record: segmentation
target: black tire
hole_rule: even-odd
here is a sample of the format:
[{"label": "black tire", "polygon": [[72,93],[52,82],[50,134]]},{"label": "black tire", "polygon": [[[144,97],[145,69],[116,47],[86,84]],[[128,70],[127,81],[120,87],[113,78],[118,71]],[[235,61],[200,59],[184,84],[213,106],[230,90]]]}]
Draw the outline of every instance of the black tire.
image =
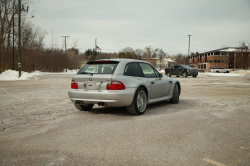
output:
[{"label": "black tire", "polygon": [[182,76],[185,77],[187,77],[187,72],[183,72]]},{"label": "black tire", "polygon": [[88,111],[92,109],[94,105],[95,104],[82,105],[74,104],[77,109],[81,111]]},{"label": "black tire", "polygon": [[219,71],[216,71],[216,73],[219,73]]},{"label": "black tire", "polygon": [[179,77],[181,76],[177,76],[175,77]]},{"label": "black tire", "polygon": [[177,104],[179,101],[179,89],[177,84],[175,84],[174,91],[173,92],[173,96],[171,100],[170,98],[170,102],[173,104]]},{"label": "black tire", "polygon": [[127,112],[131,114],[137,115],[141,115],[145,112],[147,105],[147,96],[145,90],[142,88],[138,88],[135,94],[131,105],[127,107]]},{"label": "black tire", "polygon": [[167,75],[167,77],[171,77],[171,72],[168,72]]},{"label": "black tire", "polygon": [[193,75],[193,77],[197,77],[197,75]]}]

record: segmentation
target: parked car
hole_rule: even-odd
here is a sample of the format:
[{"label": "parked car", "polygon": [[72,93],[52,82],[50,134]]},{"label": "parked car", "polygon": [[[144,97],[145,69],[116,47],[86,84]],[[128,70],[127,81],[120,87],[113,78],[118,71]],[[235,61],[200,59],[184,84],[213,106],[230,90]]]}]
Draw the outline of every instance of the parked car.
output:
[{"label": "parked car", "polygon": [[229,73],[230,71],[230,69],[226,69],[223,67],[212,67],[211,70],[212,73]]},{"label": "parked car", "polygon": [[190,66],[186,65],[174,65],[173,68],[166,68],[165,71],[165,75],[167,75],[169,77],[173,76],[171,75],[176,75],[177,77],[181,76],[185,77],[190,76],[197,77],[198,75],[198,70],[195,68],[191,68]]},{"label": "parked car", "polygon": [[106,59],[102,60],[91,61],[84,65],[72,79],[71,88],[68,92],[68,95],[70,99],[74,104],[76,108],[82,111],[86,111],[91,110],[95,103],[100,106],[117,107],[126,107],[129,114],[140,115],[144,113],[148,104],[150,104],[171,99],[170,102],[175,104],[179,102],[179,96],[181,92],[181,86],[178,80],[167,77],[165,77],[160,73],[149,63],[144,61],[131,59]]}]

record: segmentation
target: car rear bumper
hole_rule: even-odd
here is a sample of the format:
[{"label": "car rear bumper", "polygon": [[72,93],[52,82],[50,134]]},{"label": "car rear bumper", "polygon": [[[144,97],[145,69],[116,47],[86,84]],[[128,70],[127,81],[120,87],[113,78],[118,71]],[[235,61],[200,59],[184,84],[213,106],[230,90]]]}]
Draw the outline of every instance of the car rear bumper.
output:
[{"label": "car rear bumper", "polygon": [[75,89],[71,89],[68,91],[68,95],[71,101],[74,103],[77,101],[82,101],[83,103],[90,104],[97,104],[100,102],[106,103],[107,106],[112,107],[118,107],[127,106],[131,105],[136,89],[137,88],[127,88],[124,90],[95,90]]}]

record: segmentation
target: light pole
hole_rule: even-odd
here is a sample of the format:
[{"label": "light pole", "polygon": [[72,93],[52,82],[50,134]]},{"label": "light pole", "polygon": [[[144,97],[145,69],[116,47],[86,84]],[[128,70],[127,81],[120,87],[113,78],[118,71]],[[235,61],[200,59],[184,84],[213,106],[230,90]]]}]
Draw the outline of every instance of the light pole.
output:
[{"label": "light pole", "polygon": [[189,36],[189,41],[188,54],[188,66],[189,64],[189,58],[190,46],[190,36],[193,36],[191,35],[186,35]]}]

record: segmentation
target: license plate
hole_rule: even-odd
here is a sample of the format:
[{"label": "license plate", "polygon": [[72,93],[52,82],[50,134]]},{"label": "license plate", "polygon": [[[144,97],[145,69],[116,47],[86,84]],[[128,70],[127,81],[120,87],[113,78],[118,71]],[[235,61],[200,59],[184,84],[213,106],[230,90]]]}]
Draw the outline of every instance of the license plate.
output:
[{"label": "license plate", "polygon": [[97,89],[96,83],[98,82],[96,81],[92,81],[90,82],[86,82],[86,89]]}]

